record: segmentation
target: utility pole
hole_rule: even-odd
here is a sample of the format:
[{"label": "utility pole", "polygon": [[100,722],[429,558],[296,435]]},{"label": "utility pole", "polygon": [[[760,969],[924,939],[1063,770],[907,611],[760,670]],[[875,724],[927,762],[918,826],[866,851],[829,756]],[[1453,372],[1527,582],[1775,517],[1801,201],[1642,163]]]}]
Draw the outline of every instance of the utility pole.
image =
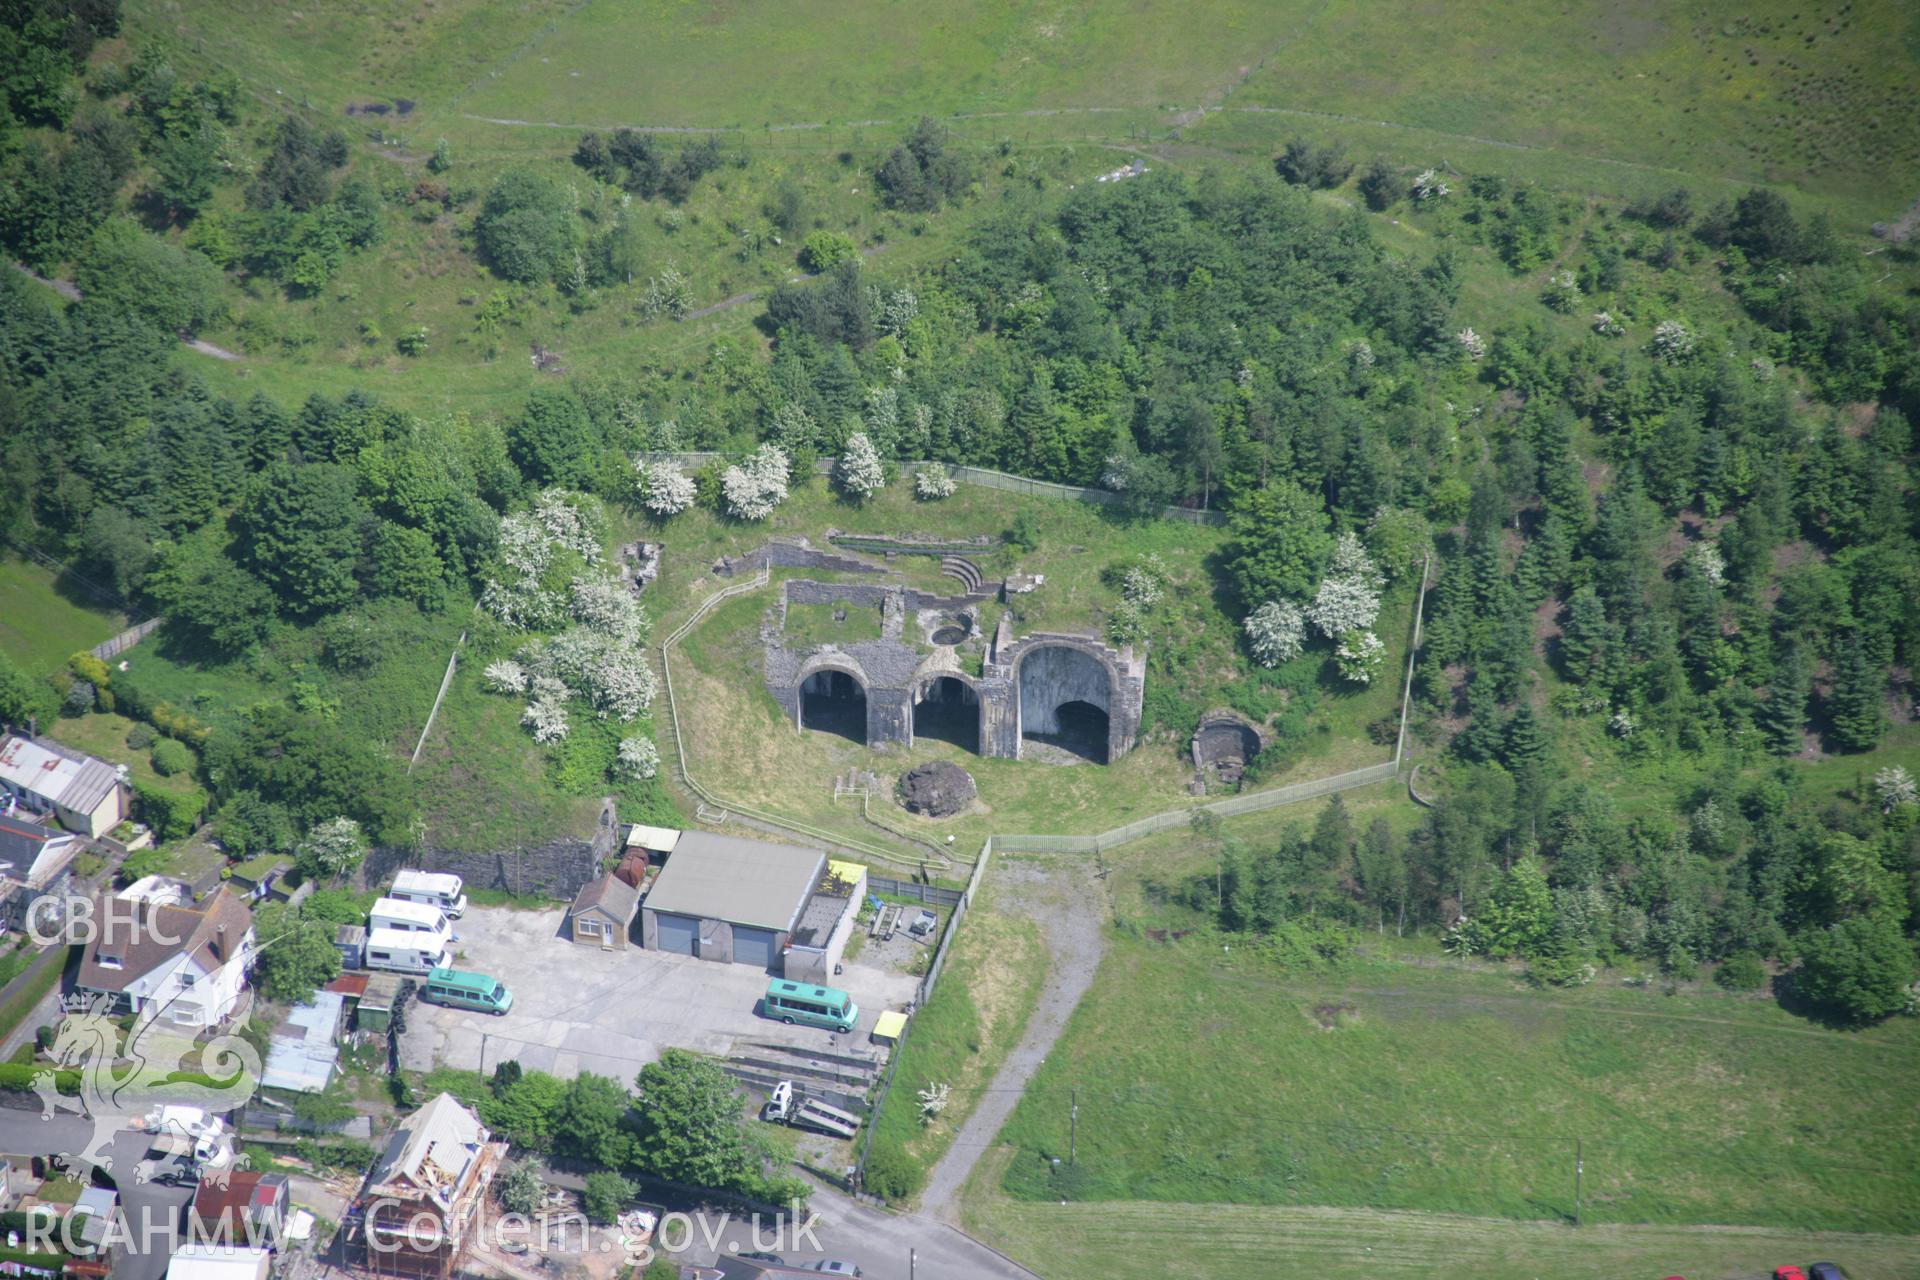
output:
[{"label": "utility pole", "polygon": [[1577,1228],[1581,1223],[1581,1186],[1583,1170],[1583,1145],[1581,1140],[1577,1138],[1576,1144],[1574,1224]]},{"label": "utility pole", "polygon": [[1077,1088],[1071,1090],[1070,1117],[1070,1150],[1069,1161],[1070,1165],[1077,1163]]},{"label": "utility pole", "polygon": [[910,1280],[915,1280],[915,1276],[917,1268],[917,1249],[910,1247]]}]

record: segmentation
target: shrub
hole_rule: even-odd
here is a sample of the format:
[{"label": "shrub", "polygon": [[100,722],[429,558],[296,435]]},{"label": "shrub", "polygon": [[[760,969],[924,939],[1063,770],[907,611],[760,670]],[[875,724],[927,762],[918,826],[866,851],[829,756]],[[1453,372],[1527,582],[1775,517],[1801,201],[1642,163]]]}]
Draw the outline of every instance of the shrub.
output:
[{"label": "shrub", "polygon": [[143,750],[152,745],[158,736],[150,726],[142,723],[136,723],[128,732],[125,745],[131,750]]},{"label": "shrub", "polygon": [[807,235],[800,253],[800,264],[808,271],[815,274],[823,274],[841,262],[857,259],[858,249],[854,241],[844,234],[827,230],[817,230]]},{"label": "shrub", "polygon": [[206,804],[206,794],[196,788],[180,792],[162,789],[154,785],[137,780],[133,783],[136,814],[153,828],[158,839],[164,841],[182,838],[190,834]]},{"label": "shrub", "polygon": [[1760,957],[1752,951],[1740,951],[1727,956],[1720,964],[1714,974],[1714,981],[1724,989],[1735,991],[1750,991],[1759,989],[1765,982],[1767,976]]},{"label": "shrub", "polygon": [[172,738],[161,738],[154,744],[150,756],[152,767],[161,777],[170,777],[189,772],[194,764],[192,754],[185,745]]},{"label": "shrub", "polygon": [[588,1175],[582,1195],[582,1207],[590,1221],[603,1224],[614,1220],[636,1193],[635,1185],[620,1174],[610,1171],[601,1171]]},{"label": "shrub", "polygon": [[863,1185],[866,1190],[890,1201],[903,1201],[917,1194],[925,1183],[926,1170],[914,1161],[905,1148],[897,1143],[876,1138],[870,1150],[863,1172]]}]

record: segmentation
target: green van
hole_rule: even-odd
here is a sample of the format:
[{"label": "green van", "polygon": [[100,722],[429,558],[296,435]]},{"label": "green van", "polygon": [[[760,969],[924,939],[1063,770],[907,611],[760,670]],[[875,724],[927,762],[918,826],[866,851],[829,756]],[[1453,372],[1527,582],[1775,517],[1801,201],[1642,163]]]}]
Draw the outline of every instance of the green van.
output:
[{"label": "green van", "polygon": [[419,988],[420,999],[455,1008],[475,1010],[501,1016],[509,1012],[513,1004],[512,994],[504,984],[484,975],[436,967],[429,972]]},{"label": "green van", "polygon": [[769,982],[763,1002],[763,1015],[790,1024],[799,1023],[831,1029],[844,1034],[850,1032],[859,1019],[859,1008],[848,993],[838,989],[802,984],[781,978]]}]

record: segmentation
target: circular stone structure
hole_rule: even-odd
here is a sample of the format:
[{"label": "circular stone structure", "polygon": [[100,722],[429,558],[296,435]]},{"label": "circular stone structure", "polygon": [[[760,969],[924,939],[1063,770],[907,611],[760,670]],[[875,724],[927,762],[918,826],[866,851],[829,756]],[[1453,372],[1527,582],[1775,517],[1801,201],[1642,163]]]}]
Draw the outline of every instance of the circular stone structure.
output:
[{"label": "circular stone structure", "polygon": [[948,761],[933,761],[916,767],[902,774],[898,783],[901,801],[910,812],[931,817],[948,817],[963,811],[971,805],[977,793],[974,781],[966,770]]}]

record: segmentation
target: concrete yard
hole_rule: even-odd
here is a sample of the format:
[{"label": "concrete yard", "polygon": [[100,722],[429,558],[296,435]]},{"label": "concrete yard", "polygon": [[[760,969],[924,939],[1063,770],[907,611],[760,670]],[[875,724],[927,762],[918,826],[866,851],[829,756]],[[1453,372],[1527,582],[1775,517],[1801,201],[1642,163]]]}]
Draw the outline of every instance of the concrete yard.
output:
[{"label": "concrete yard", "polygon": [[457,925],[456,966],[503,980],[514,994],[514,1009],[503,1018],[412,1001],[401,1046],[402,1065],[419,1071],[438,1066],[487,1071],[508,1058],[565,1079],[587,1070],[627,1081],[668,1047],[682,1047],[722,1056],[751,1043],[883,1055],[867,1038],[880,1011],[906,1006],[918,980],[904,972],[857,960],[836,981],[860,1006],[859,1024],[851,1036],[777,1022],[757,1014],[770,975],[757,968],[647,950],[605,951],[565,940],[565,908],[539,911],[473,907]]}]

